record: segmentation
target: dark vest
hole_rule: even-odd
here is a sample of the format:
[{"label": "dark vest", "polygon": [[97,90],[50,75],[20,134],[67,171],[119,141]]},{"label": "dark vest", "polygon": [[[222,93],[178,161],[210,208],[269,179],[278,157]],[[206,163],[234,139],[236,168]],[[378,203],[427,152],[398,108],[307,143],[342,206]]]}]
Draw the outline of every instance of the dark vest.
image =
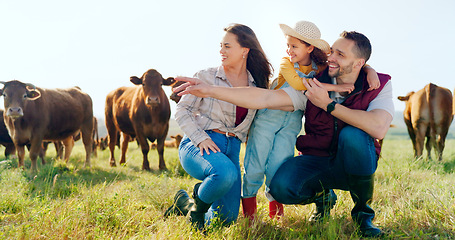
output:
[{"label": "dark vest", "polygon": [[[297,138],[296,147],[302,154],[307,155],[321,156],[326,157],[335,155],[338,143],[338,136],[341,130],[346,124],[320,108],[308,101],[306,106],[305,115],[305,135],[301,135]],[[369,104],[379,93],[391,78],[390,75],[378,73],[381,86],[377,89],[370,91],[366,91],[369,87],[366,77],[366,73],[362,70],[354,85],[355,87],[354,91],[349,94],[341,104],[351,109],[366,110]],[[328,75],[328,68],[320,74],[317,78],[320,82],[332,84],[332,80]],[[379,156],[381,150],[378,141],[375,141],[376,152]]]}]

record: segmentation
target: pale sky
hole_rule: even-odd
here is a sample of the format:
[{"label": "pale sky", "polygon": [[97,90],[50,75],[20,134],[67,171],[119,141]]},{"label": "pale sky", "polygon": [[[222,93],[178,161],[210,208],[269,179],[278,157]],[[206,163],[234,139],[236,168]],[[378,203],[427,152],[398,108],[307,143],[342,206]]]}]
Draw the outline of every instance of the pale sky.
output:
[{"label": "pale sky", "polygon": [[[269,0],[253,1],[243,0],[219,1],[215,0],[195,1],[174,0],[170,1],[136,0],[121,1],[113,0],[80,0],[76,1],[58,0],[0,0],[0,81],[19,80],[44,88],[63,88],[78,86],[92,97],[95,116],[104,118],[104,103],[107,93],[121,86],[132,86],[129,76],[140,76],[149,68],[157,69],[164,77],[191,76],[199,70],[220,65],[219,44],[224,33],[222,29],[231,23],[245,24],[254,30],[277,74],[279,61],[285,54],[285,38],[278,25],[283,23],[293,27],[297,21],[306,20],[315,23],[322,32],[322,37],[331,45],[343,30],[363,32],[370,40],[374,49],[369,64],[379,72],[387,73],[392,76],[394,98],[413,90],[418,90],[431,82],[454,91],[455,81],[451,69],[455,63],[455,0],[414,1],[386,0],[375,1],[347,0],[309,1]],[[395,100],[395,110],[404,110],[404,103]],[[171,100],[172,117],[176,106]],[[164,87],[169,96],[170,87]]]}]

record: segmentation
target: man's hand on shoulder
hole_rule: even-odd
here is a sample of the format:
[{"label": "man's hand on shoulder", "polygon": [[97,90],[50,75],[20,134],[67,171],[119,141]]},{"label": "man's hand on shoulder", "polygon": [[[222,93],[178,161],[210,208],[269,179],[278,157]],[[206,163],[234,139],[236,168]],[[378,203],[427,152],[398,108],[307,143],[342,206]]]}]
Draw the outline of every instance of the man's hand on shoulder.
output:
[{"label": "man's hand on shoulder", "polygon": [[318,107],[322,109],[327,110],[327,105],[332,102],[332,101],[329,96],[327,91],[319,81],[315,78],[311,79],[309,79],[307,83],[307,81],[303,81],[303,83],[307,89],[303,91],[303,92],[311,102],[313,104]]}]

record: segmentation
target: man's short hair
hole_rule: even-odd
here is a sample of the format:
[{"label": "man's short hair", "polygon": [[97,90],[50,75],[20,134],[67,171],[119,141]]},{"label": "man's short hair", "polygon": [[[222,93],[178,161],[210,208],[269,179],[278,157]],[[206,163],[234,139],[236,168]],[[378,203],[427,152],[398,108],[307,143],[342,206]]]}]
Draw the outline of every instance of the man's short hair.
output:
[{"label": "man's short hair", "polygon": [[354,41],[355,44],[353,50],[354,53],[357,57],[365,59],[365,63],[369,60],[372,50],[371,44],[368,38],[364,35],[355,31],[351,31],[347,32],[348,31],[343,31],[340,35],[340,37]]}]

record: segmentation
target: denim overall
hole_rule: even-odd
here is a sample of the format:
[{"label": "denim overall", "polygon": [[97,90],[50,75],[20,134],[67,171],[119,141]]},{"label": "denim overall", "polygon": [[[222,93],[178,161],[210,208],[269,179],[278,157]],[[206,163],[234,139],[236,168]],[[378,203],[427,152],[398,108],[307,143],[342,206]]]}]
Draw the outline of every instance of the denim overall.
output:
[{"label": "denim overall", "polygon": [[[271,202],[275,199],[268,193],[271,180],[277,170],[286,159],[294,156],[296,139],[302,128],[302,123],[303,111],[299,110],[293,112],[289,112],[280,110],[262,109],[257,111],[255,118],[250,128],[248,141],[245,153],[244,163],[245,173],[243,177],[243,182],[242,197],[247,198],[256,196],[259,189],[263,183],[265,174],[266,196]],[[312,66],[313,70],[309,74],[305,74],[300,71],[298,63],[294,63],[294,67],[300,78],[313,78],[317,72],[317,67],[316,63],[312,61]],[[285,88],[290,86],[286,81],[280,88]]]}]

